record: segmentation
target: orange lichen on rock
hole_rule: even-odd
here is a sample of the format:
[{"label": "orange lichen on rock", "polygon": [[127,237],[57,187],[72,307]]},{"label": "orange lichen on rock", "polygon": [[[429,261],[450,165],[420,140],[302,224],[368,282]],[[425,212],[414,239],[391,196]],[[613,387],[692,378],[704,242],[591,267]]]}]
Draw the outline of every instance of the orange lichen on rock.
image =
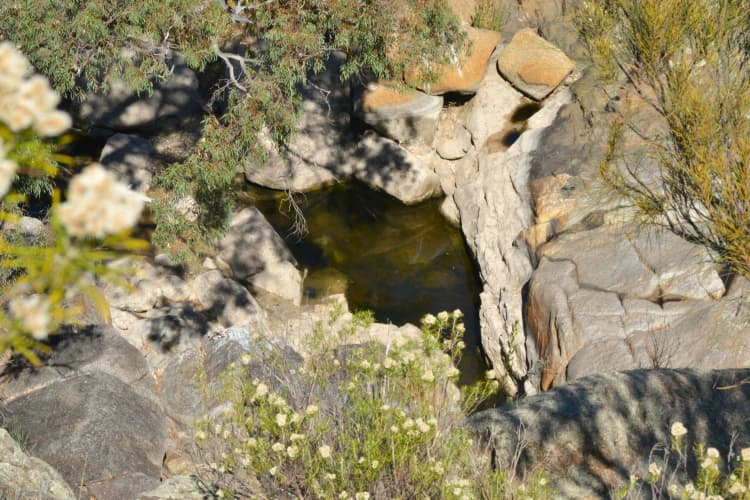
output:
[{"label": "orange lichen on rock", "polygon": [[406,73],[406,80],[407,84],[430,94],[440,94],[451,92],[472,93],[476,91],[484,77],[489,59],[503,36],[498,32],[470,27],[465,27],[466,35],[464,46],[457,58],[457,62],[439,65],[433,69],[436,79],[431,83],[426,76],[426,72],[416,68]]}]

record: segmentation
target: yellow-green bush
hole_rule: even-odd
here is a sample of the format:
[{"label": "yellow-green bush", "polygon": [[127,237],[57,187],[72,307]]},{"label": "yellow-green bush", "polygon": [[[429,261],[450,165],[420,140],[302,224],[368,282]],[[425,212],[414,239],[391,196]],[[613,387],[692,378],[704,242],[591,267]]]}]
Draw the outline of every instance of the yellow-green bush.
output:
[{"label": "yellow-green bush", "polygon": [[[750,277],[750,70],[750,21],[745,0],[596,0],[582,3],[576,17],[594,60],[605,76],[623,75],[637,92],[637,97],[663,117],[666,126],[662,135],[645,135],[659,164],[661,172],[646,172],[633,163],[617,169],[611,160],[602,166],[603,177],[611,188],[633,204],[647,221],[665,226],[686,239],[706,246],[720,262],[734,272]],[[622,116],[622,127],[630,127],[637,135],[644,132],[627,116]],[[614,136],[610,160],[618,159],[618,136]]]},{"label": "yellow-green bush", "polygon": [[138,221],[145,199],[118,182],[99,165],[89,166],[71,181],[67,198],[63,203],[60,193],[53,189],[52,181],[58,172],[59,161],[65,159],[55,153],[55,142],[51,139],[66,131],[72,121],[67,114],[56,109],[60,97],[49,85],[46,78],[33,74],[29,62],[10,42],[0,42],[0,221],[11,226],[19,220],[19,206],[30,193],[28,187],[36,185],[27,178],[42,175],[49,179],[52,197],[47,235],[31,243],[6,226],[0,236],[0,265],[5,270],[0,293],[3,303],[0,309],[0,355],[9,351],[21,354],[34,363],[39,363],[38,353],[49,350],[43,342],[64,323],[73,323],[80,311],[66,305],[78,294],[83,293],[92,297],[96,303],[103,305],[103,300],[92,285],[94,276],[117,280],[117,273],[104,263],[126,251],[143,248],[146,243],[128,236],[130,229]]},{"label": "yellow-green bush", "polygon": [[[304,395],[285,393],[284,385],[274,392],[268,383],[253,378],[242,364],[233,365],[226,374],[223,396],[230,403],[222,416],[200,423],[196,436],[206,466],[203,478],[216,486],[224,497],[262,495],[274,498],[508,498],[518,486],[511,483],[508,471],[491,471],[488,455],[461,424],[465,415],[460,406],[471,408],[497,390],[497,382],[490,379],[481,380],[461,398],[455,385],[458,373],[452,362],[460,356],[461,312],[425,316],[422,337],[384,345],[377,343],[344,347],[365,320],[359,315],[341,328],[334,310],[328,321],[319,323],[309,340],[309,351],[303,370],[295,375],[306,389]],[[545,477],[536,475],[524,488],[528,498],[549,498]],[[252,354],[246,353],[241,363],[252,363]]]}]

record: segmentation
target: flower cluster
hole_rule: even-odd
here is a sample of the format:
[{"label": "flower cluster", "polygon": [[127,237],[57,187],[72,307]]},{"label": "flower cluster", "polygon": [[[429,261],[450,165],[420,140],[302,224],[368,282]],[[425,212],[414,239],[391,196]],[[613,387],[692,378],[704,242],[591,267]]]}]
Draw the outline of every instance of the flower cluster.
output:
[{"label": "flower cluster", "polygon": [[31,66],[23,54],[14,47],[12,43],[6,41],[0,43],[0,121],[4,122],[13,132],[19,132],[30,127],[38,134],[45,137],[52,137],[60,134],[71,126],[71,117],[66,113],[55,109],[60,100],[59,95],[50,88],[48,81],[44,76],[31,74]]},{"label": "flower cluster", "polygon": [[2,198],[8,191],[12,183],[17,169],[17,163],[7,158],[8,150],[7,146],[3,142],[0,137],[0,198]]},{"label": "flower cluster", "polygon": [[14,297],[10,302],[9,307],[12,314],[15,319],[20,322],[25,331],[28,331],[37,340],[44,340],[48,337],[49,331],[49,325],[51,321],[49,300],[45,297],[37,294],[26,296],[22,296]]},{"label": "flower cluster", "polygon": [[131,190],[126,186],[116,180],[115,176],[98,164],[92,164],[71,181],[67,200],[59,206],[58,215],[61,222],[69,234],[76,237],[87,236],[101,238],[107,235],[117,234],[131,228],[137,223],[146,200],[144,196]]}]

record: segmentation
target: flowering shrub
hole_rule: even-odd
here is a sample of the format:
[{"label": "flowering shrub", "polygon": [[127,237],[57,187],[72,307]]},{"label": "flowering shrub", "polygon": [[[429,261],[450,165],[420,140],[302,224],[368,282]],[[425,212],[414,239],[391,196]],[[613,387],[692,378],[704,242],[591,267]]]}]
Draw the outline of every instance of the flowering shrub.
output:
[{"label": "flowering shrub", "polygon": [[[264,381],[252,378],[244,365],[253,362],[251,353],[227,371],[224,395],[230,403],[224,415],[200,423],[195,437],[207,465],[203,477],[216,485],[223,497],[263,495],[270,497],[363,499],[372,498],[504,498],[512,490],[506,471],[491,471],[483,452],[460,424],[464,417],[455,383],[458,373],[453,364],[462,327],[460,310],[423,318],[423,334],[420,338],[399,339],[384,347],[381,343],[345,345],[358,328],[372,319],[357,314],[341,328],[336,310],[328,321],[319,323],[310,338],[310,350],[297,384],[286,383],[275,391]],[[545,498],[549,495],[543,479],[525,487],[528,498]],[[479,382],[485,389],[470,393],[489,395],[496,381]],[[291,389],[295,384],[307,388],[302,392]]]},{"label": "flowering shrub", "polygon": [[[14,231],[6,227],[0,235],[0,266],[13,272],[0,291],[8,306],[0,310],[0,354],[10,350],[21,354],[34,363],[39,362],[38,353],[49,349],[42,343],[63,324],[75,322],[79,310],[65,305],[77,294],[85,293],[103,307],[104,301],[91,285],[95,276],[121,282],[115,271],[105,266],[104,262],[119,255],[120,251],[144,248],[145,242],[128,237],[128,231],[137,222],[145,202],[144,198],[118,182],[100,166],[93,165],[71,181],[67,201],[60,203],[60,193],[53,191],[47,239],[39,248],[15,236]],[[0,220],[11,225],[19,220],[18,204],[24,201],[24,193],[17,188],[19,176],[42,175],[52,178],[57,174],[59,155],[54,154],[55,143],[46,139],[60,135],[71,126],[69,114],[56,109],[61,97],[50,88],[47,78],[32,74],[29,62],[10,42],[0,42],[0,202]]]},{"label": "flowering shrub", "polygon": [[688,456],[685,440],[688,430],[680,421],[673,423],[670,430],[671,435],[670,444],[664,447],[660,458],[652,454],[646,477],[642,479],[632,474],[630,482],[619,494],[619,498],[641,498],[644,489],[650,491],[652,498],[673,498],[703,500],[716,500],[726,498],[750,499],[750,448],[742,448],[738,454],[731,449],[726,459],[726,475],[721,472],[722,458],[716,448],[706,446],[702,443],[696,443],[693,449],[693,456],[697,464],[697,472],[694,477],[683,483],[679,479],[686,476]]}]

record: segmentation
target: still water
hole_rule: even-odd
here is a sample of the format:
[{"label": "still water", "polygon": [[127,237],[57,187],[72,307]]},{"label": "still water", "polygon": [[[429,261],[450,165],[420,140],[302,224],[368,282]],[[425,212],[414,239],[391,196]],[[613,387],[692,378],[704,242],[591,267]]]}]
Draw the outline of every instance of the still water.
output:
[{"label": "still water", "polygon": [[307,269],[304,292],[306,300],[312,301],[334,293],[345,293],[351,310],[367,309],[372,310],[377,321],[398,324],[410,322],[418,325],[423,314],[459,308],[464,312],[467,350],[460,366],[463,382],[474,380],[486,367],[479,346],[478,308],[481,285],[477,271],[459,229],[450,225],[439,213],[440,199],[430,200],[416,206],[407,206],[386,194],[374,191],[358,183],[347,183],[297,197],[308,225],[308,234],[302,239],[289,232],[293,220],[277,192],[253,187],[246,192],[246,200],[256,205],[285,239],[301,268]]}]

